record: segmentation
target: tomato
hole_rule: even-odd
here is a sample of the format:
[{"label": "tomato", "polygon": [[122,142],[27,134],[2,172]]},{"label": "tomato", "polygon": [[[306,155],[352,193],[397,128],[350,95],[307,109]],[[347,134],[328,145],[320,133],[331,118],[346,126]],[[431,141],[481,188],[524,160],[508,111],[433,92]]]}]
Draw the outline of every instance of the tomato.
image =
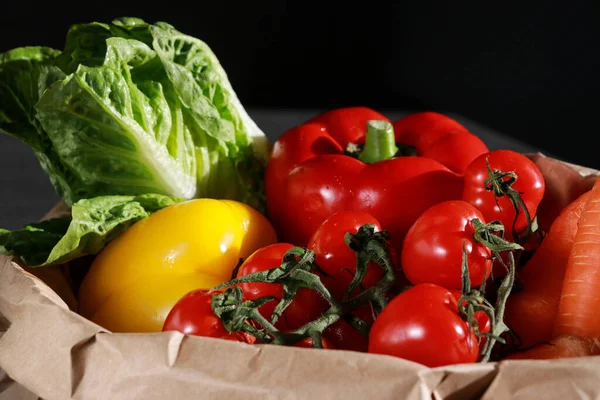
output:
[{"label": "tomato", "polygon": [[216,338],[253,344],[257,341],[253,336],[242,332],[228,332],[223,325],[221,320],[213,313],[211,306],[211,302],[214,294],[223,292],[217,291],[210,293],[206,290],[199,289],[192,291],[184,296],[176,303],[167,316],[163,326],[162,331],[171,331],[175,330],[187,335],[191,335]]},{"label": "tomato", "polygon": [[[357,211],[340,211],[327,218],[319,227],[313,235],[308,244],[308,249],[315,251],[316,264],[328,275],[322,278],[323,283],[337,300],[341,302],[356,272],[356,253],[348,247],[344,239],[346,233],[356,234],[359,228],[366,224],[373,224],[375,233],[383,230],[378,220],[368,213]],[[326,329],[326,336],[335,344],[336,348],[350,350],[367,352],[368,340],[366,336],[360,333],[343,320],[339,320]],[[383,278],[383,271],[381,267],[372,261],[367,268],[367,272],[359,288],[355,289],[352,294],[354,296],[378,283]],[[354,315],[371,324],[373,320],[373,311],[370,305],[366,304],[354,312]],[[395,260],[395,253],[393,248],[389,247],[393,262]]]},{"label": "tomato", "polygon": [[209,289],[229,280],[240,258],[246,258],[257,249],[277,241],[274,229],[265,217],[249,206],[239,202],[203,198],[180,203],[167,207],[136,223],[108,244],[95,258],[81,285],[79,292],[79,312],[85,317],[113,332],[160,332],[167,314],[179,299],[194,289]]},{"label": "tomato", "polygon": [[[340,319],[325,329],[324,335],[335,347],[336,349],[356,351],[359,352],[368,352],[368,336],[364,335],[354,328],[344,320]],[[374,322],[373,313],[371,306],[367,305],[357,309],[352,314],[370,324]]]},{"label": "tomato", "polygon": [[[359,228],[367,223],[375,226],[374,232],[382,231],[381,224],[370,214],[365,212],[347,211],[342,211],[332,215],[322,223],[313,235],[308,244],[307,248],[315,252],[315,262],[329,276],[322,279],[324,283],[331,291],[338,301],[342,300],[350,284],[356,273],[356,253],[347,246],[344,239],[346,233],[356,234]],[[376,284],[383,278],[383,269],[372,261],[367,268],[367,272],[362,282],[363,290]]]},{"label": "tomato", "polygon": [[473,330],[461,317],[458,313],[458,304],[452,292],[440,286],[433,284],[418,284],[396,296],[386,307],[374,322],[369,335],[369,352],[394,356],[419,363],[429,367],[437,367],[447,365],[476,362],[479,354],[479,344]]},{"label": "tomato", "polygon": [[[222,321],[213,313],[211,306],[211,302],[214,295],[222,293],[221,289],[209,294],[207,290],[199,289],[192,291],[181,298],[175,305],[166,317],[162,331],[178,331],[184,334],[198,336],[215,338],[251,344],[260,344],[261,342],[253,336],[244,332],[228,332],[223,325]],[[312,348],[312,338],[305,338],[295,344],[294,347]],[[322,344],[324,349],[334,349],[335,347],[329,339],[322,337]]]},{"label": "tomato", "polygon": [[[299,288],[294,299],[274,326],[281,331],[286,332],[295,330],[319,317],[330,306],[319,293],[311,289],[305,288]],[[281,265],[284,254],[295,246],[287,243],[277,243],[262,248],[256,251],[244,261],[238,272],[237,277],[276,268]],[[279,284],[254,282],[237,284],[242,288],[244,300],[254,300],[266,296],[272,296],[280,300],[283,296],[283,286]],[[261,306],[259,311],[265,318],[270,319],[277,302],[271,301]]]},{"label": "tomato", "polygon": [[[486,160],[487,159],[492,170],[498,170],[504,172],[514,172],[517,176],[517,180],[512,184],[512,188],[519,193],[532,219],[536,215],[538,207],[545,193],[545,182],[541,172],[534,162],[524,155],[510,150],[495,150],[477,157],[466,169],[464,175],[465,180],[462,199],[476,207],[487,221],[500,221],[504,226],[506,239],[513,242],[512,228],[516,213],[514,207],[507,196],[495,197],[494,192],[486,190],[485,183],[489,176]],[[521,233],[527,228],[526,214],[521,210],[515,226],[517,232]]]},{"label": "tomato", "polygon": [[[294,343],[294,347],[310,348],[313,348],[313,343],[311,338],[305,338],[295,344]],[[323,349],[335,349],[334,345],[327,339],[328,338],[322,337],[322,341]]]},{"label": "tomato", "polygon": [[[477,311],[474,313],[474,317],[477,323],[478,327],[480,333],[489,333],[491,330],[491,321],[488,314],[484,311]],[[459,290],[450,290],[457,302],[459,301],[462,296],[462,292]],[[480,337],[480,349],[485,344],[486,337]]]},{"label": "tomato", "polygon": [[471,221],[474,217],[485,223],[484,219],[480,211],[468,203],[460,200],[452,200],[431,207],[420,216],[407,234],[402,252],[402,268],[409,281],[414,284],[423,283],[434,283],[449,289],[462,289],[462,267],[463,245],[466,251],[471,285],[476,287],[489,277],[492,268],[491,251],[484,245],[476,241],[473,236],[475,230]]}]

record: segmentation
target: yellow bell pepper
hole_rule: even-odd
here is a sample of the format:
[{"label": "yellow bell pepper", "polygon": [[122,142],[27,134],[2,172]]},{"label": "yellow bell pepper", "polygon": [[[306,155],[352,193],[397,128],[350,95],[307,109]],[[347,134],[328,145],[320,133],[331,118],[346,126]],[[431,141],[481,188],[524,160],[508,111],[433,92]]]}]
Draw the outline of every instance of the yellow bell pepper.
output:
[{"label": "yellow bell pepper", "polygon": [[235,267],[256,250],[277,241],[274,229],[264,216],[251,207],[237,201],[206,199],[197,199],[167,207],[135,224],[106,246],[96,257],[79,290],[79,313],[101,326],[113,332],[159,332],[169,311],[182,296],[194,289],[209,289],[230,279]]}]

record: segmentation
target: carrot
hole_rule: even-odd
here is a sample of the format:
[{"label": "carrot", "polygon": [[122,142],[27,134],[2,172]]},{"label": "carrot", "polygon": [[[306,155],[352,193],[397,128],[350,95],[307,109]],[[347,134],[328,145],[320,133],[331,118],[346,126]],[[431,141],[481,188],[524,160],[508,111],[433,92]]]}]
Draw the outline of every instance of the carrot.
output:
[{"label": "carrot", "polygon": [[600,342],[596,339],[577,336],[560,336],[546,344],[541,344],[527,351],[513,354],[504,359],[545,359],[543,360],[566,358],[591,356],[600,355]]},{"label": "carrot", "polygon": [[586,192],[566,207],[554,221],[548,233],[533,256],[520,272],[520,277],[524,287],[522,291],[513,293],[508,300],[505,312],[505,320],[507,324],[519,338],[523,347],[530,347],[536,344],[549,341],[553,336],[553,330],[558,308],[566,269],[570,254],[577,234],[579,218],[585,205],[590,197],[590,192]]},{"label": "carrot", "polygon": [[560,215],[561,211],[571,203],[575,199],[592,188],[597,176],[593,175],[583,176],[576,170],[572,167],[560,161],[538,154],[528,156],[536,165],[542,173],[546,184],[544,196],[537,210],[537,219],[540,229],[547,232],[556,218]]},{"label": "carrot", "polygon": [[597,180],[590,192],[589,199],[583,208],[578,226],[578,230],[569,256],[556,319],[554,327],[554,336],[569,335],[593,338],[600,338],[600,180]]}]

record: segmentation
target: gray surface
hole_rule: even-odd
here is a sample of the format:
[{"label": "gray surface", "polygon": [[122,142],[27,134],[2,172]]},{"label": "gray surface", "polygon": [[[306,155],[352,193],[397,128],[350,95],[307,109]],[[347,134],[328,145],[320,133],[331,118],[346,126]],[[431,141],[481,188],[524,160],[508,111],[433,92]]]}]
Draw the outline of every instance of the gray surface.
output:
[{"label": "gray surface", "polygon": [[[26,223],[36,221],[42,216],[59,200],[46,176],[29,148],[13,138],[0,134],[0,228],[15,229]],[[287,129],[303,122],[315,115],[318,110],[249,110],[249,113],[272,141]],[[484,126],[459,116],[448,113],[463,124],[472,132],[478,135],[487,144],[490,149],[511,149],[516,151],[525,152],[544,151],[507,137]],[[399,112],[382,112],[393,120],[397,119],[406,114]]]}]

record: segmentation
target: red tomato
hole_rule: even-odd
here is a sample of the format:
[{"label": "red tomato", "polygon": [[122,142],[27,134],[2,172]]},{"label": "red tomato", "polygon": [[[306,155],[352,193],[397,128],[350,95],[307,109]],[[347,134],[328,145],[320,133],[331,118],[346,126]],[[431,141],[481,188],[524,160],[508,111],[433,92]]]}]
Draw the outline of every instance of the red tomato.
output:
[{"label": "red tomato", "polygon": [[393,299],[377,318],[371,329],[369,336],[369,352],[394,356],[419,363],[429,367],[436,367],[455,364],[477,362],[479,351],[478,341],[473,331],[458,313],[458,307],[456,299],[450,291],[440,286],[432,284],[419,284],[403,292]]},{"label": "red tomato", "polygon": [[[324,336],[334,345],[336,349],[356,351],[359,352],[368,352],[368,336],[362,334],[350,325],[345,320],[340,319],[325,330]],[[366,305],[356,310],[353,314],[364,321],[371,324],[373,323],[373,314],[370,306]]]},{"label": "red tomato", "polygon": [[[305,338],[295,344],[294,347],[313,348],[312,342],[312,338]],[[335,348],[332,344],[327,338],[323,337],[322,336],[322,341],[323,349],[333,349]]]},{"label": "red tomato", "polygon": [[[538,207],[545,193],[545,182],[541,172],[534,162],[524,155],[510,150],[495,150],[477,157],[467,168],[464,174],[465,180],[462,199],[477,207],[487,221],[500,221],[504,226],[506,239],[513,242],[512,229],[516,213],[513,205],[508,197],[504,196],[496,198],[493,191],[486,190],[485,183],[489,176],[486,161],[488,159],[491,169],[506,172],[514,172],[517,176],[517,180],[512,184],[512,188],[520,194],[532,219],[536,215]],[[526,214],[521,210],[515,226],[517,232],[523,232],[526,228]]]},{"label": "red tomato", "polygon": [[216,338],[253,344],[257,341],[253,336],[242,332],[235,332],[231,333],[226,330],[221,321],[213,312],[211,306],[211,302],[213,295],[220,292],[215,292],[210,294],[205,290],[194,290],[184,296],[176,303],[167,316],[163,326],[162,331],[170,331],[175,330],[187,335],[191,335]]},{"label": "red tomato", "polygon": [[[347,246],[344,239],[346,233],[355,234],[362,225],[373,224],[376,232],[380,232],[382,228],[378,220],[368,213],[359,211],[341,211],[332,215],[324,221],[313,235],[308,245],[309,249],[315,252],[317,265],[329,276],[323,277],[322,281],[338,301],[342,301],[348,287],[356,273],[356,253]],[[343,320],[341,320],[326,328],[326,336],[335,344],[336,348],[341,349],[366,352],[368,347],[368,340],[366,336],[360,333]],[[361,286],[353,292],[353,296],[378,283],[383,278],[383,271],[381,267],[372,261],[368,267]],[[373,323],[373,314],[371,306],[367,304],[354,312],[355,315],[369,324]],[[393,263],[395,258],[394,248],[389,247]]]},{"label": "red tomato", "polygon": [[414,284],[423,283],[433,283],[449,289],[462,289],[462,261],[463,245],[466,250],[471,284],[475,288],[489,277],[492,268],[491,251],[484,245],[476,241],[473,236],[475,231],[471,222],[472,218],[478,218],[482,223],[486,222],[481,212],[467,202],[456,200],[452,200],[435,205],[424,212],[413,225],[406,236],[402,253],[402,268],[409,281]]},{"label": "red tomato", "polygon": [[[487,313],[483,311],[478,311],[474,313],[474,317],[477,322],[478,328],[480,333],[489,333],[491,329],[491,322],[489,317]],[[450,290],[457,302],[461,299],[462,293],[460,290]],[[480,341],[480,349],[484,345],[486,338],[482,337]]]},{"label": "red tomato", "polygon": [[[324,277],[322,280],[338,301],[341,301],[356,273],[356,253],[347,246],[344,239],[346,233],[355,234],[362,225],[369,224],[375,224],[375,233],[382,230],[378,221],[371,214],[364,212],[342,211],[332,215],[322,223],[313,235],[307,246],[310,250],[314,251],[316,256],[315,260],[317,264],[329,277]],[[362,283],[364,289],[371,287],[380,281],[383,276],[383,271],[380,266],[372,262],[368,267]]]},{"label": "red tomato", "polygon": [[[319,317],[330,306],[317,292],[307,288],[302,288],[297,291],[294,299],[284,312],[275,325],[280,330],[284,332],[292,331]],[[277,243],[262,248],[256,251],[244,261],[238,272],[238,277],[275,268],[281,265],[285,253],[295,246],[287,243]],[[278,299],[283,298],[283,286],[279,284],[259,283],[241,283],[240,285],[245,300],[254,300],[266,296],[273,296]],[[273,301],[262,305],[259,310],[265,318],[270,319],[277,302]]]}]

